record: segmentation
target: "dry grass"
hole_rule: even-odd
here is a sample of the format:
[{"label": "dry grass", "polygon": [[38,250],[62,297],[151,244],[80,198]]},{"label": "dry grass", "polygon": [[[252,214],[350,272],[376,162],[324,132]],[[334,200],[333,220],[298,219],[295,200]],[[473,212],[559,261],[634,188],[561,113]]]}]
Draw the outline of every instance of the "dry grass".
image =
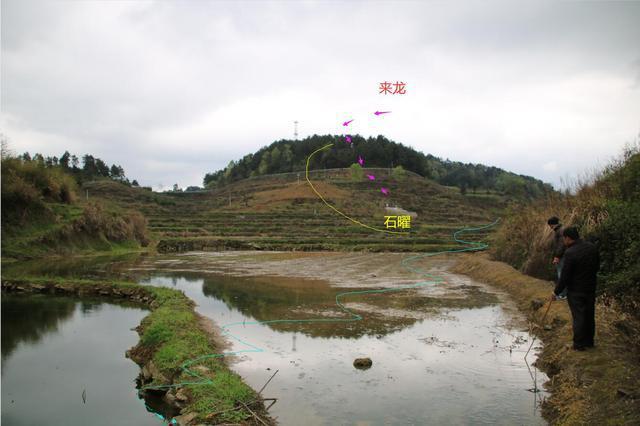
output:
[{"label": "dry grass", "polygon": [[551,331],[544,330],[540,321],[544,311],[538,302],[548,300],[552,290],[552,283],[524,275],[506,264],[489,260],[486,254],[461,255],[461,260],[454,266],[453,271],[471,276],[475,279],[500,287],[511,295],[521,310],[528,313],[530,320],[535,324],[534,331],[544,343],[544,348],[536,364],[551,377],[546,386],[552,395],[544,402],[543,415],[553,424],[573,425],[578,424],[609,425],[640,424],[640,361],[637,331],[639,326],[630,315],[623,313],[612,299],[598,301],[596,308],[596,348],[583,352],[576,352],[571,349],[571,316],[566,302],[553,302],[545,323],[552,326]]},{"label": "dry grass", "polygon": [[[287,184],[284,188],[262,191],[255,194],[252,205],[271,205],[269,204],[285,201],[290,201],[298,199],[317,199],[318,197],[312,190],[305,180],[298,183],[293,183]],[[327,199],[342,199],[350,197],[350,193],[329,183],[319,181],[313,183],[317,190]]]}]

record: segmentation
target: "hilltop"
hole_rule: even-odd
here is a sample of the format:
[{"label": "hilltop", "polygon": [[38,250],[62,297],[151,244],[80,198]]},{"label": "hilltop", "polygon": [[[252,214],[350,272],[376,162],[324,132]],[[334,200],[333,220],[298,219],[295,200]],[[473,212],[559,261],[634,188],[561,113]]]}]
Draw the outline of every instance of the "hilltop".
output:
[{"label": "hilltop", "polygon": [[463,193],[470,190],[498,191],[515,197],[532,199],[554,191],[552,187],[533,177],[515,174],[496,167],[445,160],[429,154],[425,154],[405,145],[391,141],[382,136],[364,138],[358,135],[349,136],[351,144],[347,143],[344,135],[315,135],[301,140],[280,140],[262,148],[255,153],[246,155],[237,161],[231,161],[225,169],[206,174],[203,181],[206,187],[213,188],[246,178],[279,173],[301,172],[305,170],[307,159],[312,152],[329,144],[333,144],[332,148],[314,157],[311,162],[311,169],[349,168],[360,156],[365,159],[366,167],[379,168],[390,168],[399,167],[447,186],[457,186]]},{"label": "hilltop", "polygon": [[[353,136],[354,147],[348,146],[339,136],[316,136],[300,141],[279,141],[230,165],[225,170],[207,178],[207,189],[157,193],[126,178],[122,168],[114,165],[110,168],[100,159],[86,154],[81,168],[77,158],[66,152],[59,158],[25,154],[3,160],[3,200],[13,206],[3,209],[3,256],[11,258],[34,258],[53,254],[140,249],[149,242],[161,252],[232,249],[281,250],[433,251],[455,247],[451,235],[458,228],[494,221],[511,202],[525,202],[550,190],[545,184],[530,177],[521,177],[496,168],[443,161],[379,137],[367,140]],[[309,154],[328,143],[334,146],[311,158],[310,177],[327,202],[354,219],[371,227],[384,229],[385,215],[412,215],[411,228],[398,235],[373,231],[344,218],[325,205],[306,182],[304,167]],[[390,158],[395,167],[377,167]],[[365,158],[365,168],[357,164],[357,155]],[[380,187],[389,188],[388,197],[381,193]],[[375,183],[364,175],[376,175]]]}]

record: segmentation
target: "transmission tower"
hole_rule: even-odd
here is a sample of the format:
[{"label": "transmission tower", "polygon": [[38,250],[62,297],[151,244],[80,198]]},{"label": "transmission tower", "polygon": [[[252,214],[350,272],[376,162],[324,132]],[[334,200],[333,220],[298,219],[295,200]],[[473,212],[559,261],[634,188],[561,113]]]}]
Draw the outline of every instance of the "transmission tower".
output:
[{"label": "transmission tower", "polygon": [[298,138],[298,121],[294,121],[294,139],[297,140]]}]

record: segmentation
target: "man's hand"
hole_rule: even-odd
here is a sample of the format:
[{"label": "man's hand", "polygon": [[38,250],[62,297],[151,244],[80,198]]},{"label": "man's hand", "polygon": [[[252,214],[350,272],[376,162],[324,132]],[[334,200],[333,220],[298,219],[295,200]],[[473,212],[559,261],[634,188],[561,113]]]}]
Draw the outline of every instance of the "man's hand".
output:
[{"label": "man's hand", "polygon": [[560,258],[558,257],[554,257],[552,263],[555,265],[559,264],[560,260]]},{"label": "man's hand", "polygon": [[550,297],[550,301],[554,301],[558,299],[557,295],[556,294],[552,292],[551,296]]}]

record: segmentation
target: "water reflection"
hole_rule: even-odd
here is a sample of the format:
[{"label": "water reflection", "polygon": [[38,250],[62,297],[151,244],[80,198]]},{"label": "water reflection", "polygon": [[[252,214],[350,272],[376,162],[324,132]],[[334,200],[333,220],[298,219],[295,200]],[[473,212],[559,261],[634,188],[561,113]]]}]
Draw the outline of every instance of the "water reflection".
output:
[{"label": "water reflection", "polygon": [[[276,369],[280,372],[269,386],[266,396],[279,398],[272,410],[282,424],[298,424],[302,417],[307,425],[342,424],[541,424],[536,402],[527,391],[531,383],[522,358],[528,333],[508,328],[509,315],[498,305],[485,304],[481,307],[448,310],[447,315],[428,317],[394,329],[385,318],[352,323],[298,325],[296,330],[287,330],[279,324],[249,325],[252,320],[263,321],[283,317],[295,318],[297,313],[287,312],[287,307],[311,308],[315,305],[325,306],[341,290],[316,283],[299,290],[285,281],[257,278],[217,277],[207,274],[177,272],[173,275],[165,270],[151,275],[143,282],[161,286],[175,286],[196,301],[198,311],[221,325],[232,323],[241,324],[231,330],[233,334],[264,349],[261,353],[243,355],[232,365],[254,389],[259,389]],[[365,372],[352,368],[353,358],[370,355],[374,366]],[[239,342],[232,341],[232,351],[248,349]],[[262,295],[264,303],[254,306],[256,292]]]},{"label": "water reflection", "polygon": [[[297,332],[313,337],[325,337],[358,338],[366,335],[383,336],[410,326],[420,320],[415,314],[433,312],[436,308],[452,303],[451,301],[415,295],[358,295],[348,296],[342,299],[350,309],[364,317],[362,321],[351,321],[352,316],[337,307],[335,298],[337,293],[353,291],[353,288],[336,288],[323,281],[301,280],[279,277],[236,277],[220,275],[165,271],[152,277],[141,279],[140,283],[190,289],[188,296],[198,302],[204,296],[222,302],[229,311],[236,312],[246,321],[268,322],[264,325],[276,331],[287,332]],[[415,305],[411,314],[399,309],[396,316],[388,316],[375,311],[378,305],[393,304],[393,300],[404,309],[408,303]],[[314,318],[327,322],[292,322],[298,320],[308,320]],[[268,323],[273,319],[293,321],[290,323],[284,322]],[[350,303],[360,302],[357,306],[352,307]],[[412,299],[411,302],[401,302],[406,299]],[[422,303],[415,302],[422,299]],[[362,309],[369,306],[369,310]]]},{"label": "water reflection", "polygon": [[3,277],[8,278],[15,276],[21,277],[28,276],[41,276],[87,278],[97,278],[112,277],[116,275],[124,277],[123,267],[128,267],[137,264],[145,259],[145,255],[137,253],[128,253],[116,256],[110,255],[87,256],[85,257],[68,257],[41,259],[27,261],[15,262],[2,265],[2,273]]},{"label": "water reflection", "polygon": [[[237,277],[209,273],[202,270],[206,260],[194,256],[194,264],[183,257],[162,256],[119,260],[112,264],[97,262],[96,270],[75,266],[57,269],[69,275],[88,274],[134,279],[142,283],[179,289],[196,302],[198,311],[219,325],[240,323],[232,332],[248,342],[264,348],[264,352],[236,357],[231,366],[255,389],[260,389],[275,371],[280,370],[265,392],[265,396],[279,398],[271,413],[284,425],[297,425],[303,418],[306,425],[349,424],[542,424],[534,395],[526,391],[533,386],[522,358],[530,335],[511,326],[512,314],[497,304],[497,296],[465,278],[460,278],[460,288],[450,288],[440,296],[413,291],[395,294],[359,296],[346,300],[349,307],[364,315],[365,321],[343,323],[275,324],[247,325],[253,321],[345,316],[335,307],[335,293],[352,290],[333,287],[323,281],[273,277]],[[352,367],[353,358],[367,356],[373,359],[373,367],[363,372]],[[233,351],[247,348],[237,342],[231,342]],[[446,297],[449,291],[457,291],[457,297]]]},{"label": "water reflection", "polygon": [[61,323],[71,318],[75,309],[74,301],[64,298],[48,298],[44,296],[38,296],[28,297],[3,294],[1,302],[1,318],[2,324],[1,345],[2,361],[13,353],[20,343],[37,344],[45,335],[57,332]]},{"label": "water reflection", "polygon": [[149,426],[163,424],[155,415],[146,411],[144,403],[138,399],[134,383],[140,368],[124,356],[124,351],[138,342],[138,335],[130,329],[139,324],[146,311],[138,308],[56,296],[2,294],[2,424],[18,426],[27,425],[111,425],[116,424]]}]

